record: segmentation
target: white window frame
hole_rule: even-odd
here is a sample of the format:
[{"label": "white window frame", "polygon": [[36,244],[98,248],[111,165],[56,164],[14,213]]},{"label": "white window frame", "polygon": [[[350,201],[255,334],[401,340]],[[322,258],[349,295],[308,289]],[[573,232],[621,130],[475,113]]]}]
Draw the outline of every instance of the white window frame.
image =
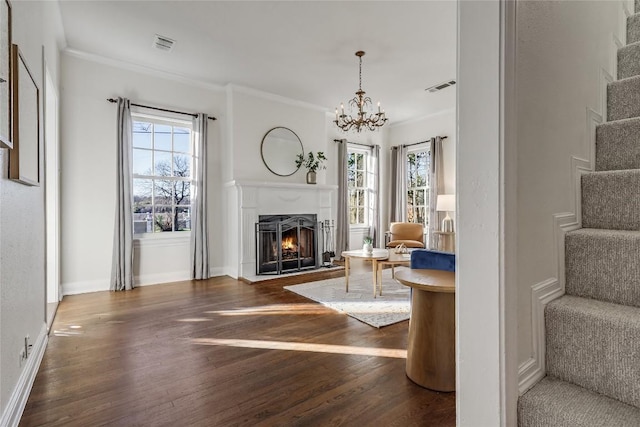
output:
[{"label": "white window frame", "polygon": [[[364,223],[350,224],[350,229],[354,230],[361,229],[370,229],[372,220],[372,199],[373,188],[372,167],[371,163],[372,161],[371,150],[365,147],[352,144],[348,144],[347,149],[347,155],[354,154],[362,154],[364,157],[364,169],[360,169],[363,173],[364,181],[362,187],[350,187],[348,182],[348,191],[356,189],[363,190],[364,198],[363,204],[361,205],[364,209]],[[349,194],[349,220],[351,220],[351,198]]]},{"label": "white window frame", "polygon": [[[193,143],[192,132],[192,121],[168,116],[153,115],[144,113],[132,112],[132,122],[148,122],[156,124],[187,128],[190,130],[190,151],[191,162],[190,166],[191,176],[187,179],[176,177],[162,177],[163,180],[189,181],[191,185],[190,198],[194,196],[194,189],[195,183],[193,177],[193,172],[196,159]],[[173,231],[159,232],[155,231],[140,233],[134,233],[134,238],[138,240],[158,240],[169,239],[175,241],[188,239],[192,230],[183,230],[177,231]],[[158,179],[157,175],[150,175],[134,174],[132,170],[132,186],[135,179]],[[152,160],[151,164],[155,165],[154,159],[156,150],[153,147],[148,150],[152,152]],[[163,150],[157,150],[164,152],[175,153],[173,145],[171,151]],[[137,147],[132,147],[132,163],[133,161],[133,149],[140,149]],[[181,206],[187,206],[191,209],[191,204]],[[151,206],[157,206],[153,201]],[[152,193],[152,200],[156,196]],[[170,205],[175,208],[174,202]],[[177,153],[185,154],[182,151]],[[134,190],[132,187],[132,194]],[[192,211],[190,215],[192,218]]]},{"label": "white window frame", "polygon": [[[407,209],[406,216],[408,222],[417,222],[414,214],[414,218],[410,217],[409,207],[410,201],[415,201],[416,196],[415,195],[417,191],[424,191],[424,204],[420,205],[414,205],[414,213],[416,208],[424,207],[424,222],[421,222],[425,228],[425,233],[428,229],[429,211],[429,194],[430,190],[429,173],[430,163],[431,159],[429,153],[431,148],[426,144],[421,144],[411,147],[407,153],[406,163],[407,177],[406,175]],[[409,159],[410,155],[423,152],[427,154],[429,161],[426,165],[425,178],[425,186],[420,186],[410,187],[409,183],[410,181],[410,173],[411,171]],[[410,200],[410,191],[413,191],[413,200]]]}]

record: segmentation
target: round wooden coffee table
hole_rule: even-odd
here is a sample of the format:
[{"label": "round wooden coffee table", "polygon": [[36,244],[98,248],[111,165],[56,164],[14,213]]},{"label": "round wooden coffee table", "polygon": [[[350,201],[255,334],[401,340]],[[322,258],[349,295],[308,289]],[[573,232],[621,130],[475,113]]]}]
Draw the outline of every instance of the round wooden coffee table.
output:
[{"label": "round wooden coffee table", "polygon": [[376,297],[377,283],[377,279],[378,261],[388,259],[389,255],[389,251],[385,249],[374,249],[371,253],[360,250],[343,251],[341,255],[345,258],[345,280],[346,292],[348,292],[349,281],[350,257],[365,259],[366,260],[372,260],[373,280],[373,296]]}]

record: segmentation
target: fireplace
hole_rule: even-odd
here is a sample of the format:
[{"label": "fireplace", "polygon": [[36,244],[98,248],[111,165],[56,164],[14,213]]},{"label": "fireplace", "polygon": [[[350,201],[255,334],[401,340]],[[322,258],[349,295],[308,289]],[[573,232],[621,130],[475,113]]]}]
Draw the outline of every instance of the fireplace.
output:
[{"label": "fireplace", "polygon": [[304,215],[259,215],[259,222],[255,224],[256,252],[257,257],[256,268],[256,274],[279,274],[318,268],[321,261],[319,254],[319,238],[317,218],[316,214],[306,214]]}]

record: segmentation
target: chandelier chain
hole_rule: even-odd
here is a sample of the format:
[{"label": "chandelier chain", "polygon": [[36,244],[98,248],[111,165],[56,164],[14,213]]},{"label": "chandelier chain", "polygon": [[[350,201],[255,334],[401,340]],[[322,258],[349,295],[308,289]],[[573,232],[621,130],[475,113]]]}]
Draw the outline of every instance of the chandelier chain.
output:
[{"label": "chandelier chain", "polygon": [[359,56],[359,91],[362,91],[362,56]]}]

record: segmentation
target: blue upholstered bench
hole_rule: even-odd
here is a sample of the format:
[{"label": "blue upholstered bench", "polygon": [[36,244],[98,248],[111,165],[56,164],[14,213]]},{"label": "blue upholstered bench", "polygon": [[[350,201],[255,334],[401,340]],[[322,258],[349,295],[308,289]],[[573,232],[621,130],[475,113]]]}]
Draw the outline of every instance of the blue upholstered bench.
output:
[{"label": "blue upholstered bench", "polygon": [[422,249],[414,249],[411,253],[410,269],[431,269],[455,272],[455,254],[451,253],[430,250]]}]

